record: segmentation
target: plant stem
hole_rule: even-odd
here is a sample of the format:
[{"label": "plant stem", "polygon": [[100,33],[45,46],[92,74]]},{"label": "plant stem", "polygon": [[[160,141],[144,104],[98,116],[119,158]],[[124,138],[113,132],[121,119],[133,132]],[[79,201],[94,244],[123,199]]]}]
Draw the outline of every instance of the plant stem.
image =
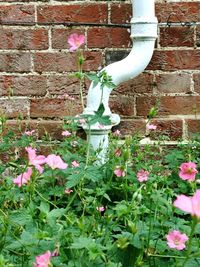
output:
[{"label": "plant stem", "polygon": [[189,259],[190,257],[191,250],[192,244],[192,240],[196,225],[198,224],[198,222],[197,218],[194,217],[192,223],[191,231],[190,233],[188,247],[186,254],[186,257],[184,263],[183,261],[183,266],[181,267],[184,267]]},{"label": "plant stem", "polygon": [[35,191],[40,197],[41,198],[48,203],[52,205],[56,208],[58,209],[58,207],[52,202],[47,199],[42,195],[41,196],[40,192],[35,189],[34,188]]},{"label": "plant stem", "polygon": [[91,128],[90,123],[88,123],[89,127],[89,129],[87,137],[88,139],[87,146],[86,161],[85,170],[87,168],[89,160],[90,152],[90,142],[89,142],[91,134]]},{"label": "plant stem", "polygon": [[83,93],[82,83],[83,77],[82,65],[82,61],[83,55],[82,55],[80,50],[78,50],[78,71],[80,75],[80,76],[79,80],[80,79],[79,83],[80,91],[80,98],[83,111],[84,110],[84,106]]}]

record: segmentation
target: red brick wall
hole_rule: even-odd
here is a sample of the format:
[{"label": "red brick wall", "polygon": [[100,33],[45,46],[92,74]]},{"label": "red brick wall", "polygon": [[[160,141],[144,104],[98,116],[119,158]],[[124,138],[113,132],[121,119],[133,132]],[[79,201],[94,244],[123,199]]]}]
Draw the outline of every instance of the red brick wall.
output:
[{"label": "red brick wall", "polygon": [[[131,5],[129,0],[122,1],[114,0],[95,1],[51,0],[0,0],[0,104],[1,113],[5,113],[9,120],[9,124],[13,126],[19,117],[24,119],[24,124],[39,128],[39,132],[43,133],[45,128],[53,133],[53,137],[60,137],[61,117],[71,115],[75,115],[81,112],[81,106],[79,101],[72,101],[61,97],[66,93],[79,99],[79,82],[74,78],[70,78],[69,74],[77,70],[75,53],[69,53],[67,42],[68,36],[73,32],[85,34],[87,40],[84,55],[86,59],[84,71],[96,71],[101,67],[124,57],[130,51],[131,43],[128,30],[131,16]],[[122,119],[121,126],[122,132],[129,134],[139,128],[144,129],[144,123],[150,108],[159,100],[159,112],[155,122],[158,126],[158,130],[169,135],[172,140],[182,137],[186,138],[191,133],[200,131],[200,1],[188,0],[176,2],[157,0],[156,5],[156,12],[159,22],[159,36],[153,57],[148,67],[140,76],[120,86],[112,93],[111,102],[112,111],[120,114]],[[85,86],[85,95],[87,92],[88,82]],[[192,22],[191,26],[188,22]]]}]

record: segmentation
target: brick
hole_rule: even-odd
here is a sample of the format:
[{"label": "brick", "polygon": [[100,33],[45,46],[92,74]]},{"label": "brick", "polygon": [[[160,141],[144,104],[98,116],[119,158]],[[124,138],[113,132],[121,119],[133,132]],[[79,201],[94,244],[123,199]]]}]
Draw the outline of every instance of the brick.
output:
[{"label": "brick", "polygon": [[75,33],[80,34],[78,35],[83,34],[84,36],[84,30],[77,28],[70,29],[68,28],[56,28],[52,29],[52,48],[57,49],[69,49],[69,45],[67,41],[70,35],[70,34]]},{"label": "brick", "polygon": [[54,5],[38,6],[37,10],[38,14],[38,22],[41,23],[50,23],[55,22],[59,23],[76,22],[81,22],[82,24],[87,23],[105,23],[107,22],[107,18],[108,8],[107,4],[87,4],[82,4],[60,5]]},{"label": "brick", "polygon": [[188,132],[189,136],[191,136],[196,133],[200,133],[200,120],[196,119],[188,119],[187,121],[186,119],[187,129],[188,127]]},{"label": "brick", "polygon": [[4,113],[7,118],[16,118],[20,116],[26,117],[29,115],[29,111],[30,105],[29,100],[26,98],[3,98],[5,99],[0,99],[0,113]]},{"label": "brick", "polygon": [[197,47],[200,47],[200,26],[197,26],[196,29],[196,43]]},{"label": "brick", "polygon": [[20,4],[18,5],[15,4],[11,5],[0,5],[0,23],[3,24],[11,24],[11,25],[28,23],[30,24],[34,24],[35,20],[35,13],[34,6],[32,5],[26,5]]},{"label": "brick", "polygon": [[177,70],[195,70],[200,69],[200,50],[166,50],[162,51],[154,51],[153,57],[149,64],[147,68],[149,70],[166,70],[164,71],[170,70],[168,71]]},{"label": "brick", "polygon": [[61,118],[65,116],[74,116],[82,112],[80,103],[79,103],[72,101],[67,101],[63,99],[49,98],[40,98],[36,99],[31,99],[31,101],[30,114],[31,118],[35,118],[39,117],[44,118],[52,118],[56,117]]},{"label": "brick", "polygon": [[194,28],[186,27],[168,27],[164,28],[160,28],[160,45],[163,47],[177,47],[183,46],[190,47],[194,46]]},{"label": "brick", "polygon": [[139,96],[136,100],[136,105],[137,115],[140,116],[144,116],[146,117],[148,115],[149,111],[155,104],[159,99],[160,104],[159,105],[159,111],[158,116],[175,115],[187,115],[191,114],[192,115],[199,114],[200,112],[200,96],[163,96],[158,99],[158,97],[150,97],[148,98],[143,96]]},{"label": "brick", "polygon": [[151,131],[150,134],[151,138],[155,139],[159,139],[161,135],[162,136],[167,136],[171,141],[176,140],[182,138],[183,132],[183,124],[182,120],[167,120],[157,119],[159,120],[154,120],[153,123],[154,124],[158,127],[157,128],[155,131]]},{"label": "brick", "polygon": [[[16,0],[18,1],[14,0],[0,0],[0,2],[4,2],[9,3],[14,2],[18,2],[22,3],[20,2],[24,3],[25,1],[25,3],[34,2],[40,2],[38,1],[43,2],[47,2],[50,0],[38,0],[40,1],[36,0]],[[62,0],[64,1],[66,0]]]},{"label": "brick", "polygon": [[156,6],[156,16],[158,17],[158,21],[161,22],[182,22],[199,21],[200,13],[200,3],[198,2],[183,2],[177,3],[170,2],[166,2],[164,3],[157,3]]},{"label": "brick", "polygon": [[20,52],[22,53],[1,53],[0,56],[0,63],[1,61],[0,68],[0,72],[29,72],[31,69],[31,61],[30,54],[28,53],[24,53]]},{"label": "brick", "polygon": [[153,79],[154,78],[152,74],[147,73],[143,73],[133,79],[123,83],[116,88],[113,93],[118,94],[133,95],[136,93],[144,94],[145,93],[153,93],[153,88],[154,84]]},{"label": "brick", "polygon": [[43,96],[46,94],[47,90],[47,78],[44,76],[38,76],[34,75],[26,76],[4,75],[1,75],[3,76],[0,76],[0,95],[5,96]]},{"label": "brick", "polygon": [[4,133],[4,135],[10,131],[14,132],[15,136],[19,137],[23,135],[25,131],[30,130],[35,130],[34,135],[36,138],[40,139],[44,137],[47,132],[52,139],[56,139],[58,140],[62,139],[62,131],[63,121],[43,120],[42,119],[38,120],[32,120],[28,119],[30,120],[7,120],[5,125],[3,135]]},{"label": "brick", "polygon": [[166,74],[160,74],[156,75],[156,81],[155,85],[158,92],[161,93],[189,93],[190,91],[190,76],[189,74],[179,73],[170,73]]},{"label": "brick", "polygon": [[[159,22],[182,22],[199,21],[200,13],[200,3],[198,2],[182,2],[180,3],[167,2],[163,3],[156,3],[156,15],[158,19]],[[111,22],[114,23],[129,23],[132,16],[132,11],[131,4],[112,4],[111,9]]]},{"label": "brick", "polygon": [[37,50],[42,49],[48,49],[48,33],[46,29],[25,29],[27,30],[20,29],[2,29],[4,28],[0,29],[0,49],[16,49],[20,50],[37,49]]},{"label": "brick", "polygon": [[[64,75],[55,75],[51,74],[48,80],[48,92],[53,95],[62,95],[66,94],[73,95],[79,95],[80,90],[79,81],[78,79],[66,74]],[[88,82],[83,82],[83,92],[85,95],[86,90],[88,87]]]},{"label": "brick", "polygon": [[196,74],[193,75],[194,83],[194,89],[196,93],[200,94],[200,73]]},{"label": "brick", "polygon": [[125,47],[129,47],[131,43],[130,37],[130,33],[126,30],[128,29],[120,28],[100,28],[94,27],[88,29],[88,47],[91,48],[104,48],[111,47],[109,48]]},{"label": "brick", "polygon": [[108,65],[114,62],[121,60],[126,57],[129,53],[129,52],[121,50],[122,51],[106,51],[105,56],[106,65]]},{"label": "brick", "polygon": [[125,23],[129,23],[131,19],[132,15],[132,9],[131,4],[112,4],[111,7],[111,22],[114,23],[118,24]]},{"label": "brick", "polygon": [[117,129],[119,129],[122,135],[122,137],[128,135],[138,134],[143,136],[145,133],[146,125],[145,120],[139,119],[132,119],[130,120],[122,119],[119,125],[113,127],[113,131]]},{"label": "brick", "polygon": [[63,122],[61,121],[43,120],[39,121],[37,121],[36,129],[38,134],[38,138],[40,139],[45,136],[46,132],[52,139],[60,140],[63,139],[62,136],[63,127]]},{"label": "brick", "polygon": [[118,97],[114,98],[110,98],[109,105],[113,113],[116,113],[122,116],[134,116],[134,99],[132,97],[122,96],[121,95],[120,100]]},{"label": "brick", "polygon": [[[55,52],[57,53],[44,53],[40,52],[42,53],[35,53],[34,57],[34,61],[35,71],[40,72],[38,73],[53,71],[58,72],[73,71],[77,71],[77,58],[75,53]],[[88,71],[97,70],[102,63],[102,56],[101,52],[84,52],[85,62],[83,66],[83,70]]]}]

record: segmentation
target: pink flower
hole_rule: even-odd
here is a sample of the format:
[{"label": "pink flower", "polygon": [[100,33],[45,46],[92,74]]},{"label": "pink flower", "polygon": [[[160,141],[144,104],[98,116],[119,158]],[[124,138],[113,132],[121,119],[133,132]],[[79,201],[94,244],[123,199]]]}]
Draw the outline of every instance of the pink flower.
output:
[{"label": "pink flower", "polygon": [[46,162],[49,166],[50,167],[53,169],[57,169],[55,168],[61,169],[65,169],[69,166],[61,159],[61,157],[54,154],[51,154],[47,156],[46,161]]},{"label": "pink flower", "polygon": [[33,134],[34,132],[35,134],[35,130],[30,130],[32,131],[25,131],[24,134],[28,136],[32,136]]},{"label": "pink flower", "polygon": [[188,236],[186,234],[182,234],[181,232],[175,230],[170,232],[169,232],[167,236],[166,235],[167,241],[167,243],[170,248],[174,248],[178,250],[183,250],[185,247],[185,243],[188,239]]},{"label": "pink flower", "polygon": [[188,197],[184,195],[182,195],[178,196],[176,200],[174,201],[173,205],[183,211],[187,213],[189,213],[193,216],[197,216],[195,217],[200,218],[200,190],[197,190],[193,196],[192,197]]},{"label": "pink flower", "polygon": [[79,119],[79,123],[81,124],[85,124],[86,122],[86,120],[84,119]]},{"label": "pink flower", "polygon": [[156,130],[157,128],[157,126],[153,124],[147,124],[146,128],[150,130]]},{"label": "pink flower", "polygon": [[148,180],[149,176],[149,172],[142,169],[137,173],[137,178],[139,182],[143,182]]},{"label": "pink flower", "polygon": [[75,167],[79,167],[79,163],[75,160],[73,161],[72,162],[72,167],[77,168]]},{"label": "pink flower", "polygon": [[119,157],[119,155],[120,157],[122,153],[120,148],[119,148],[115,150],[114,155]]},{"label": "pink flower", "polygon": [[36,156],[36,149],[34,149],[31,147],[27,147],[24,149],[28,152],[29,164],[35,166],[35,168],[40,172],[38,173],[42,173],[43,171],[43,167],[41,165],[45,164],[45,160],[46,160],[45,156],[41,155]]},{"label": "pink flower", "polygon": [[125,172],[123,168],[121,167],[116,167],[115,171],[114,169],[114,174],[118,177],[124,177],[125,176]]},{"label": "pink flower", "polygon": [[113,136],[114,136],[118,137],[122,135],[121,134],[120,130],[117,130],[113,132]]},{"label": "pink flower", "polygon": [[62,136],[67,136],[65,137],[71,136],[71,133],[70,132],[66,130],[67,131],[63,131],[62,134]]},{"label": "pink flower", "polygon": [[98,207],[96,207],[96,210],[100,212],[106,211],[104,210],[106,209],[102,206]]},{"label": "pink flower", "polygon": [[65,194],[69,194],[73,192],[74,191],[68,188],[66,190],[65,188],[65,192],[64,190]]},{"label": "pink flower", "polygon": [[68,43],[70,46],[70,52],[76,51],[79,47],[85,43],[85,36],[83,35],[79,35],[76,33],[74,33],[70,35],[68,39]]},{"label": "pink flower", "polygon": [[71,96],[66,93],[62,95],[60,95],[56,98],[63,99],[68,99],[74,101],[75,99],[75,98]]},{"label": "pink flower", "polygon": [[36,257],[36,262],[34,263],[34,267],[48,267],[50,265],[51,253],[52,252],[48,251],[47,252],[41,255],[37,256]]},{"label": "pink flower", "polygon": [[32,168],[30,167],[26,170],[28,171],[21,174],[16,178],[13,180],[13,183],[17,185],[19,187],[20,187],[24,184],[25,184],[30,180],[32,173]]},{"label": "pink flower", "polygon": [[179,177],[183,180],[194,181],[195,179],[195,177],[198,172],[196,168],[196,164],[192,162],[187,162],[189,163],[182,163],[179,169],[180,169],[179,173]]}]

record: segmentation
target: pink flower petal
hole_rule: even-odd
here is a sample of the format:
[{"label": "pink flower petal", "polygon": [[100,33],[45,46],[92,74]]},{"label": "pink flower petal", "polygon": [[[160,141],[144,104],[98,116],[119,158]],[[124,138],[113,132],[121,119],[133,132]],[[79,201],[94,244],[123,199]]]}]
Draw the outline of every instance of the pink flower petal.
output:
[{"label": "pink flower petal", "polygon": [[46,159],[47,166],[48,165],[53,169],[57,169],[55,168],[61,169],[65,169],[69,166],[61,159],[61,157],[54,154],[50,154]]},{"label": "pink flower petal", "polygon": [[180,197],[179,195],[175,201],[174,201],[173,205],[178,208],[182,210],[183,211],[190,213],[194,212],[193,211],[192,207],[192,203],[190,197],[188,197],[184,195],[180,195]]}]

